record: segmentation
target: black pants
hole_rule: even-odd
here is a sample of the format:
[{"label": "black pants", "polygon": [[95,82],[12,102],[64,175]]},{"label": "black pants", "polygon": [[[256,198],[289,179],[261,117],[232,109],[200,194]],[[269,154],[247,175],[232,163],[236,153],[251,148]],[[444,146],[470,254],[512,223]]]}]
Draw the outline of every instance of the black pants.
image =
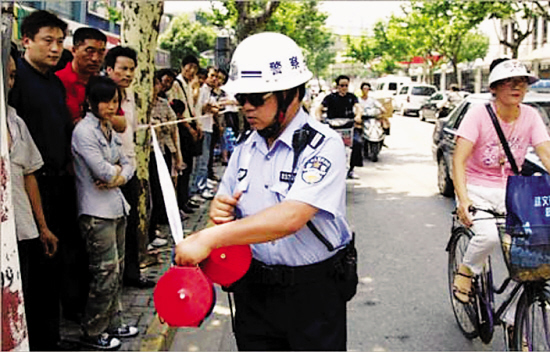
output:
[{"label": "black pants", "polygon": [[125,239],[125,251],[124,280],[137,280],[140,278],[139,257],[139,247],[138,228],[139,222],[138,213],[139,183],[137,177],[134,175],[121,189],[126,200],[129,204],[131,208],[127,220]]},{"label": "black pants", "polygon": [[59,309],[59,301],[61,276],[58,271],[61,266],[60,254],[50,259],[45,256],[41,241],[37,238],[29,240],[18,241],[18,248],[26,318],[29,340],[30,351],[57,350],[56,345],[60,338],[59,329],[60,318]]},{"label": "black pants", "polygon": [[363,147],[362,136],[362,129],[354,128],[353,131],[353,137],[352,150],[350,160],[350,172],[356,166],[363,167],[363,158],[362,151]]},{"label": "black pants", "polygon": [[193,138],[188,129],[184,126],[182,124],[178,124],[179,131],[180,137],[180,147],[182,155],[183,160],[187,166],[178,177],[177,182],[177,198],[180,209],[184,207],[187,203],[189,199],[189,190],[190,176],[192,172],[193,168],[193,164],[195,145]]},{"label": "black pants", "polygon": [[313,282],[298,283],[291,285],[263,284],[253,282],[246,277],[236,285],[234,294],[236,306],[235,333],[239,350],[268,351],[299,350],[316,351],[327,350],[331,351],[346,350],[347,333],[346,316],[346,301],[342,296],[340,284],[335,278],[328,276]]},{"label": "black pants", "polygon": [[[85,244],[79,233],[77,221],[77,202],[74,176],[51,176],[37,175],[37,180],[40,192],[44,214],[48,227],[59,238],[57,254],[52,258],[46,258],[43,254],[43,249],[37,245],[32,245],[32,251],[29,269],[29,290],[31,297],[29,307],[35,307],[32,313],[36,322],[29,322],[29,340],[31,349],[40,350],[58,349],[51,344],[59,340],[60,300],[64,316],[71,319],[78,319],[83,312],[87,300],[90,280],[88,273],[88,259],[85,248]],[[40,268],[32,273],[32,266]]]},{"label": "black pants", "polygon": [[[157,170],[157,164],[154,152],[150,152],[149,173],[150,191],[152,202],[152,206],[151,215],[148,234],[150,242],[154,240],[156,236],[155,233],[157,224],[168,224],[168,220],[165,207],[163,195]],[[171,169],[172,164],[171,153],[167,147],[165,150],[164,158],[169,171]]]},{"label": "black pants", "polygon": [[213,163],[214,165],[214,151],[216,146],[220,141],[220,137],[221,139],[219,128],[217,124],[216,123],[213,127],[213,131],[210,146],[210,152],[207,169],[208,167],[208,178],[213,178],[214,174]]}]

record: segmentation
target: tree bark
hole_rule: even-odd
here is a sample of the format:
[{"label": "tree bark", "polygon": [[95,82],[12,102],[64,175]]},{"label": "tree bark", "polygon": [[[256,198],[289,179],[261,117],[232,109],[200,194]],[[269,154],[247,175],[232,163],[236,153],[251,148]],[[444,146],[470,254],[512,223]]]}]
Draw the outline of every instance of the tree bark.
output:
[{"label": "tree bark", "polygon": [[264,10],[259,14],[253,17],[250,13],[250,7],[252,3],[249,1],[238,1],[235,3],[238,13],[238,19],[236,33],[237,42],[239,43],[250,35],[262,31],[265,27],[267,22],[278,7],[281,1],[268,1]]},{"label": "tree bark", "polygon": [[[135,1],[127,0],[122,2],[121,44],[136,49],[138,62],[132,86],[135,95],[137,120],[139,125],[148,125],[150,121],[150,114],[152,101],[155,67],[154,63],[161,17],[163,13],[164,1]],[[136,174],[140,187],[138,206],[139,219],[138,234],[140,254],[145,255],[148,241],[149,211],[149,174],[148,169],[150,150],[150,132],[148,128],[141,129],[136,130]]]}]

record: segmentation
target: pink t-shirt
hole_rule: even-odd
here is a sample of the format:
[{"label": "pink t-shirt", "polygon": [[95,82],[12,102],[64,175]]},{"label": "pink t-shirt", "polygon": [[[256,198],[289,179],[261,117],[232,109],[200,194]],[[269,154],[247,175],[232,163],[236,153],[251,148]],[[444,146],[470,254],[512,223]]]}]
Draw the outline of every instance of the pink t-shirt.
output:
[{"label": "pink t-shirt", "polygon": [[[471,156],[468,160],[466,166],[466,180],[468,184],[497,188],[506,188],[507,177],[513,173],[489,114],[484,104],[474,106],[468,111],[456,134],[474,143],[474,148]],[[524,162],[528,147],[537,145],[550,139],[546,128],[541,117],[536,109],[527,105],[520,104],[520,116],[514,123],[505,123],[499,120],[500,125],[507,140],[517,165],[520,169]],[[504,165],[500,165],[502,160],[506,160]],[[493,110],[496,111],[494,103],[492,103]]]}]

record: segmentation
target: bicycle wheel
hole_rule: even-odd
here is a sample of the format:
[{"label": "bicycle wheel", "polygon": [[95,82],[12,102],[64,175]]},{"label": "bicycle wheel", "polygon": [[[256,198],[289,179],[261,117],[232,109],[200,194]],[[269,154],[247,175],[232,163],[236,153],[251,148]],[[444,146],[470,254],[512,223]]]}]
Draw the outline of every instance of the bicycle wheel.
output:
[{"label": "bicycle wheel", "polygon": [[479,275],[476,287],[477,292],[480,292],[478,301],[478,310],[480,319],[478,328],[479,332],[479,336],[482,341],[487,344],[491,342],[493,336],[494,328],[493,312],[492,307],[494,300],[492,288],[493,283],[492,278],[492,270],[491,263],[489,258],[481,275]]},{"label": "bicycle wheel", "polygon": [[465,304],[459,301],[454,297],[453,290],[453,286],[454,278],[462,261],[470,240],[471,236],[464,228],[458,228],[453,231],[453,236],[449,244],[448,250],[449,254],[448,259],[448,274],[449,290],[451,303],[456,320],[462,332],[467,339],[472,339],[478,336],[478,326],[477,299],[474,294],[474,296],[471,303]]},{"label": "bicycle wheel", "polygon": [[527,284],[519,300],[516,312],[515,323],[514,346],[517,351],[550,351],[550,302],[547,295],[548,293],[544,288],[544,283]]}]

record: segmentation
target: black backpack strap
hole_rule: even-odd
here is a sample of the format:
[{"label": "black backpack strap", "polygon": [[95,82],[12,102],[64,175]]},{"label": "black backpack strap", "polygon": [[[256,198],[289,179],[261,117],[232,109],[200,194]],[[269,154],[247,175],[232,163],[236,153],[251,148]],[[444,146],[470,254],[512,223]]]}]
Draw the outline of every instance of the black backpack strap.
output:
[{"label": "black backpack strap", "polygon": [[504,150],[512,169],[515,175],[519,175],[519,170],[514,158],[512,154],[508,143],[501,128],[497,118],[489,102],[485,106],[491,118]]},{"label": "black backpack strap", "polygon": [[[305,124],[303,127],[295,131],[293,135],[292,144],[294,155],[292,173],[294,172],[300,155],[308,145],[314,149],[321,145],[324,139],[324,135],[312,128],[309,124]],[[334,251],[334,247],[322,234],[313,223],[310,219],[307,224],[307,226],[313,233],[326,247],[330,251]]]}]

